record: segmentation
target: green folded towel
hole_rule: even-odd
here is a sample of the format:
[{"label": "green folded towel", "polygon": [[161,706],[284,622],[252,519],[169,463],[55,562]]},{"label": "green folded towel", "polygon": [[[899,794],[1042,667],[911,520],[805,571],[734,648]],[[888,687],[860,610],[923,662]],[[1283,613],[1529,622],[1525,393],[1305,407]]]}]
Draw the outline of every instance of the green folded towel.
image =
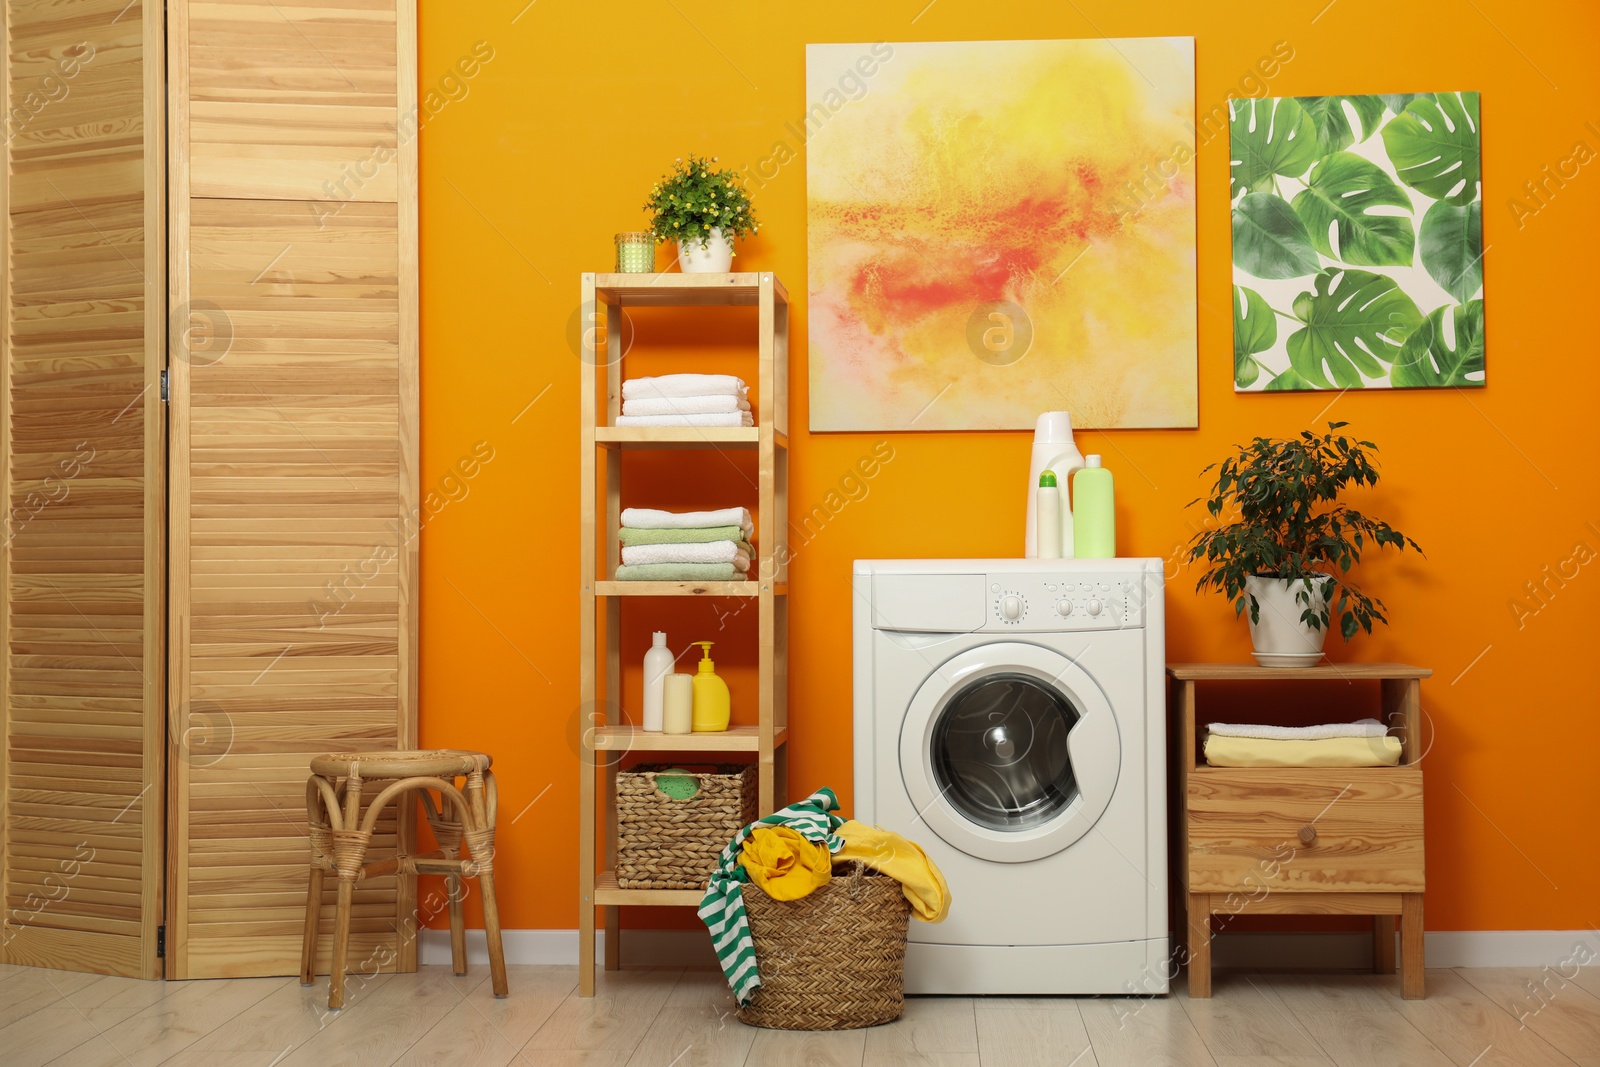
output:
[{"label": "green folded towel", "polygon": [[725,540],[739,541],[743,539],[743,530],[737,524],[702,528],[645,529],[622,526],[619,531],[619,539],[622,545],[629,546],[671,543],[695,543]]},{"label": "green folded towel", "polygon": [[616,581],[740,581],[747,580],[745,574],[736,570],[733,564],[659,563],[638,565],[618,565],[616,572]]}]

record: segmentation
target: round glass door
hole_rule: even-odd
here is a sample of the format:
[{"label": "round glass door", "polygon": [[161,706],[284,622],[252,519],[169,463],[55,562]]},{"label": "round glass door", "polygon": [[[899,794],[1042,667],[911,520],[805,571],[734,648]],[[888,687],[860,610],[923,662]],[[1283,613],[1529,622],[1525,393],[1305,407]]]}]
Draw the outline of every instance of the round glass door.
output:
[{"label": "round glass door", "polygon": [[956,809],[980,826],[1003,831],[1024,829],[1048,823],[1079,794],[1069,752],[1069,734],[1081,715],[1059,692],[1029,675],[999,672],[966,685],[949,700],[933,725],[930,747],[932,768],[941,792]]},{"label": "round glass door", "polygon": [[949,844],[973,856],[997,862],[1027,862],[1056,853],[1086,835],[1111,802],[1123,758],[1115,714],[1102,689],[1070,655],[1029,643],[1002,640],[965,650],[945,661],[920,684],[907,707],[900,734],[900,767],[906,791],[920,821]]}]

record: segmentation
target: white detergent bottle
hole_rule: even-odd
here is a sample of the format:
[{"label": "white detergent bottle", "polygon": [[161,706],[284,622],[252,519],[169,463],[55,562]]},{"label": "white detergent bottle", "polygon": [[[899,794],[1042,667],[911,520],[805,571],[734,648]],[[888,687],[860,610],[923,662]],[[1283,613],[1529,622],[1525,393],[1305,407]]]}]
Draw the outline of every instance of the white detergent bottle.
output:
[{"label": "white detergent bottle", "polygon": [[[1069,413],[1065,411],[1043,412],[1037,420],[1028,479],[1024,557],[1037,558],[1041,556],[1038,540],[1039,523],[1037,513],[1040,474],[1047,469],[1054,471],[1059,485],[1064,487],[1068,485],[1072,473],[1084,466],[1084,460],[1075,443]],[[1061,510],[1061,558],[1074,558],[1074,541],[1072,517],[1067,491],[1058,493]]]},{"label": "white detergent bottle", "polygon": [[666,676],[673,673],[676,658],[666,644],[667,633],[658,631],[652,634],[653,643],[643,659],[642,730],[649,732],[661,732],[663,728],[664,686]]}]

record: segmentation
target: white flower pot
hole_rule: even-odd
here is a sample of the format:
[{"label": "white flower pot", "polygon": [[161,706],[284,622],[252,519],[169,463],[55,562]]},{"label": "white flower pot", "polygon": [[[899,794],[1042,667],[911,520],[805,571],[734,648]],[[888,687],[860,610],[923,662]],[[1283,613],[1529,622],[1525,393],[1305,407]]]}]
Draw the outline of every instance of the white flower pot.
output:
[{"label": "white flower pot", "polygon": [[718,227],[711,230],[707,246],[703,248],[699,240],[678,241],[680,271],[687,273],[725,273],[731,270],[733,255],[732,241]]},{"label": "white flower pot", "polygon": [[1328,627],[1313,628],[1302,621],[1302,616],[1308,605],[1300,602],[1296,596],[1310,595],[1312,609],[1320,609],[1331,577],[1312,577],[1309,591],[1303,580],[1253,576],[1246,578],[1245,616],[1249,620],[1251,607],[1249,597],[1253,596],[1258,606],[1258,617],[1249,621],[1254,657],[1262,666],[1275,667],[1314,666],[1320,661]]}]

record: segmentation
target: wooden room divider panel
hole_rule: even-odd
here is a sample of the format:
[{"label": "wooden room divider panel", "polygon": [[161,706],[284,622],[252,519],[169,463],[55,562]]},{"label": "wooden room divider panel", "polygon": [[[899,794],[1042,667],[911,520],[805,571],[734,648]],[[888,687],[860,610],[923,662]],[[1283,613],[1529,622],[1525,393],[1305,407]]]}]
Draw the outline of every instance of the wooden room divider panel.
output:
[{"label": "wooden room divider panel", "polygon": [[[321,752],[414,747],[418,460],[416,273],[415,10],[412,2],[346,0],[288,7],[263,0],[203,4],[174,0],[169,6],[172,307],[192,333],[172,350],[170,668],[175,735],[195,731],[209,739],[206,751],[176,752],[170,782],[169,977],[184,978],[297,973],[308,861],[304,799],[309,757]],[[351,942],[351,973],[415,967],[415,879],[387,877],[359,886]]]},{"label": "wooden room divider panel", "polygon": [[163,866],[163,528],[164,424],[160,382],[165,334],[163,21],[161,7],[123,0],[69,3],[7,2],[4,237],[6,317],[0,366],[0,432],[5,519],[0,582],[4,751],[0,772],[4,914],[0,926],[0,961],[149,978],[162,975],[157,946]]}]

